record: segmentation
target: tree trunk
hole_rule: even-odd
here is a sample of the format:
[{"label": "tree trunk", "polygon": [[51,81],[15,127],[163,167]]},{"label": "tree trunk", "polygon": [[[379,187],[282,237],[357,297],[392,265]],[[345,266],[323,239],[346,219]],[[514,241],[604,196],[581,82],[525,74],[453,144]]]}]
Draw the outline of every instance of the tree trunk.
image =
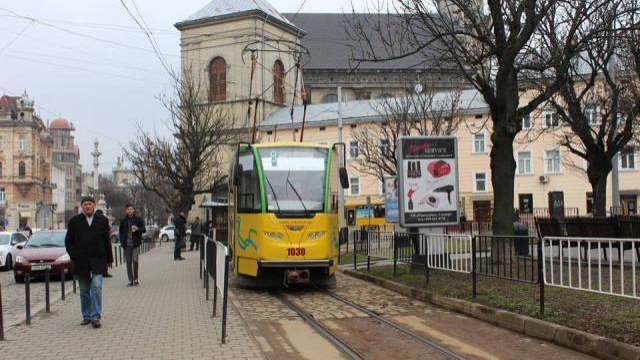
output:
[{"label": "tree trunk", "polygon": [[[588,169],[588,177],[592,188],[593,198],[593,217],[605,217],[607,213],[606,204],[607,178],[611,170],[611,166],[599,166],[595,165]],[[599,161],[600,164],[610,164],[610,161]]]}]

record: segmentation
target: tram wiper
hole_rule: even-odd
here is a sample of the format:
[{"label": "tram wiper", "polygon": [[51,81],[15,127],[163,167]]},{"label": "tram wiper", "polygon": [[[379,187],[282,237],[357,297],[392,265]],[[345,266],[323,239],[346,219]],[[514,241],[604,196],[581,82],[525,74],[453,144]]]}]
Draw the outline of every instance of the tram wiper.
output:
[{"label": "tram wiper", "polygon": [[290,185],[292,189],[301,203],[303,208],[304,208],[305,215],[310,215],[310,213],[306,207],[302,198],[294,186],[289,180],[289,177],[287,176],[286,182]]},{"label": "tram wiper", "polygon": [[267,176],[265,176],[265,179],[272,192],[274,198],[278,211],[278,213],[281,213],[281,211],[277,197],[276,193],[269,180]]}]

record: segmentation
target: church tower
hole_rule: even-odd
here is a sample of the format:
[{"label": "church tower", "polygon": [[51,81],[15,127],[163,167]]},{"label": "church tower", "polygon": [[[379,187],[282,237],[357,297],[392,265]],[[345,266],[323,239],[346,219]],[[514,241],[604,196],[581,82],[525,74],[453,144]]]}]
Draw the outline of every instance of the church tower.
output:
[{"label": "church tower", "polygon": [[[202,102],[206,102],[224,105],[230,110],[237,127],[248,126],[247,111],[250,99],[260,98],[257,109],[252,105],[251,113],[256,113],[258,124],[273,111],[284,106],[290,106],[295,88],[295,58],[285,51],[289,45],[299,43],[305,32],[293,24],[265,0],[214,0],[200,10],[175,26],[181,33],[181,65],[183,74],[189,74],[193,80],[198,81],[203,89],[201,96]],[[252,78],[252,66],[256,69]],[[252,53],[257,56],[252,62]],[[247,51],[258,48],[256,52]]]}]

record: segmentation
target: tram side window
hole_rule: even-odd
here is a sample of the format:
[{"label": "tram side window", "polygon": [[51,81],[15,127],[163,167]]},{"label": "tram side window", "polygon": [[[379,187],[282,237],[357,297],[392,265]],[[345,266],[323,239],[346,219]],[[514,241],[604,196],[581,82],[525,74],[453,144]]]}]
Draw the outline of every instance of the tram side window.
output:
[{"label": "tram side window", "polygon": [[259,184],[257,172],[253,156],[252,154],[248,154],[239,156],[239,162],[242,166],[243,170],[239,175],[240,177],[240,184],[238,188],[237,203],[238,212],[251,212],[249,213],[259,212],[261,209]]},{"label": "tram side window", "polygon": [[338,213],[338,193],[340,185],[339,180],[339,160],[337,148],[333,153],[331,161],[330,176],[330,189],[329,198],[330,204],[328,204],[330,213]]}]

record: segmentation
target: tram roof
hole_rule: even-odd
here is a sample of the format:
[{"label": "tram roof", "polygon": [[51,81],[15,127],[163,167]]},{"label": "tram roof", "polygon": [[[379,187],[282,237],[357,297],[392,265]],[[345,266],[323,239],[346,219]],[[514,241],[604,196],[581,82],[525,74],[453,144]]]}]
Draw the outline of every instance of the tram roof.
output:
[{"label": "tram roof", "polygon": [[252,144],[251,146],[258,148],[284,147],[291,147],[312,148],[329,148],[332,146],[316,143],[312,143],[306,142],[302,142],[304,143],[288,141],[290,142],[269,142]]}]

